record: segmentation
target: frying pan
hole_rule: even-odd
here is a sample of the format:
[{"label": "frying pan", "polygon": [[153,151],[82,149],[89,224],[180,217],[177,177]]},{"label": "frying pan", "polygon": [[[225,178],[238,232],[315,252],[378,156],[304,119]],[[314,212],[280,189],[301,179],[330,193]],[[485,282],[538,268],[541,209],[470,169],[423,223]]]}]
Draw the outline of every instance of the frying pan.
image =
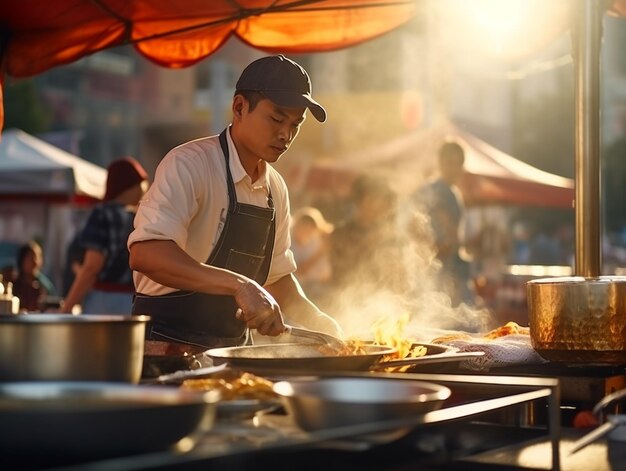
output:
[{"label": "frying pan", "polygon": [[24,470],[37,462],[47,468],[53,465],[114,457],[138,453],[156,452],[170,448],[181,439],[197,431],[208,430],[213,424],[220,395],[217,391],[200,392],[165,386],[142,386],[111,382],[40,382],[13,382],[0,384],[0,442],[3,448],[0,458],[0,469],[15,469],[12,465],[18,462]]},{"label": "frying pan", "polygon": [[384,356],[394,353],[396,349],[391,347],[368,344],[364,345],[365,353],[352,355],[333,355],[321,353],[317,344],[286,343],[281,344],[217,348],[211,349],[206,352],[215,362],[227,362],[231,367],[259,373],[291,373],[306,374],[310,373],[378,370],[384,367],[413,365],[415,367],[445,363],[453,363],[483,354],[483,352],[475,352],[459,353],[455,348],[439,345],[419,343],[428,349],[425,356],[414,358],[406,358],[397,360],[381,361]]},{"label": "frying pan", "polygon": [[350,355],[335,355],[325,354],[319,349],[320,345],[299,343],[282,343],[284,344],[261,345],[217,348],[208,350],[207,354],[216,361],[227,362],[234,368],[240,368],[252,372],[296,372],[300,373],[354,371],[364,371],[376,363],[385,355],[394,353],[395,349],[390,347],[373,345],[364,345],[365,353]]}]

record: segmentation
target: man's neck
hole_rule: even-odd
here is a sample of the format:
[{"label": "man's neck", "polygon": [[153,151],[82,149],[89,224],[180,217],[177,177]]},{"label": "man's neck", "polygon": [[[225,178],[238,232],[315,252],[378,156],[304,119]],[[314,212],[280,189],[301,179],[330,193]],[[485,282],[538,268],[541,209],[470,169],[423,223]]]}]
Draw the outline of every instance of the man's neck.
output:
[{"label": "man's neck", "polygon": [[257,181],[260,176],[259,167],[259,163],[261,160],[255,155],[246,151],[245,147],[237,143],[239,140],[237,134],[236,128],[232,125],[230,128],[230,135],[234,146],[237,152],[237,155],[242,166],[251,179],[253,183]]}]

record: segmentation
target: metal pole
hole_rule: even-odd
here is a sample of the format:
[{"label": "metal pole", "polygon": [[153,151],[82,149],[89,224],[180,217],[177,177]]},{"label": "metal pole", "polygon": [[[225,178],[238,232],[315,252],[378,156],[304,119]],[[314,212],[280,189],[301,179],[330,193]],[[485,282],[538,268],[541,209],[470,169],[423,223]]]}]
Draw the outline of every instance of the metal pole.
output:
[{"label": "metal pole", "polygon": [[600,56],[602,36],[602,24],[604,9],[607,3],[603,0],[580,0],[575,15],[573,34],[573,47],[575,70],[576,120],[576,176],[575,207],[576,229],[575,274],[589,278],[598,277],[601,273],[602,252],[600,196],[601,192],[600,171]]}]

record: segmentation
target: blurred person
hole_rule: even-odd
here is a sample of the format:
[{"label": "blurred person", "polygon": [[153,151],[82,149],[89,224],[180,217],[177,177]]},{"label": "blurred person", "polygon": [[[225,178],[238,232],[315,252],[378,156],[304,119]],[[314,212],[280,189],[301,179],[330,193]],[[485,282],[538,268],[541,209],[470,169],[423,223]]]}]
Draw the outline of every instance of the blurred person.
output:
[{"label": "blurred person", "polygon": [[503,225],[504,223],[497,221],[489,221],[484,224],[477,233],[467,243],[476,272],[491,281],[498,282],[501,278],[505,271],[512,245],[511,238],[507,230]]},{"label": "blurred person", "polygon": [[152,320],[147,330],[147,346],[162,341],[184,348],[189,345],[206,348],[247,344],[250,339],[250,328],[262,335],[277,336],[285,331],[283,315],[292,323],[334,334],[342,334],[339,325],[308,299],[295,276],[296,266],[290,246],[290,212],[288,190],[282,177],[271,165],[287,151],[298,134],[308,111],[320,122],[325,121],[326,112],[311,96],[311,83],[307,72],[297,63],[281,55],[263,57],[249,64],[238,79],[231,107],[233,121],[221,134],[188,142],[170,151],[159,164],[153,185],[139,207],[133,232],[128,243],[136,290],[133,313],[150,315]]},{"label": "blurred person", "polygon": [[56,291],[54,286],[50,279],[44,275],[41,271],[43,264],[43,251],[40,245],[35,241],[30,241],[19,248],[16,261],[17,270],[15,276],[12,281],[13,284],[13,295],[20,299],[20,311],[33,312],[38,312],[43,310],[45,306],[45,297],[56,295]]},{"label": "blurred person", "polygon": [[130,156],[113,161],[107,168],[106,190],[103,202],[92,210],[80,235],[80,248],[75,247],[75,251],[85,250],[81,265],[74,265],[77,270],[74,280],[62,305],[63,312],[72,312],[80,305],[83,313],[96,314],[131,314],[134,287],[129,262],[129,256],[126,244],[132,229],[137,206],[148,188],[148,176],[145,170],[137,160]]},{"label": "blurred person", "polygon": [[66,256],[63,274],[63,296],[67,296],[76,276],[80,269],[84,258],[85,250],[82,246],[80,238],[81,233],[76,233],[67,247]]},{"label": "blurred person", "polygon": [[538,228],[533,235],[530,242],[530,259],[533,264],[542,265],[551,265],[553,266],[562,264],[561,257],[561,247],[558,239],[556,235],[556,230],[552,228],[545,229],[541,228]]},{"label": "blurred person", "polygon": [[470,264],[462,254],[464,250],[462,243],[463,221],[465,209],[462,195],[457,185],[464,171],[465,154],[463,148],[456,142],[449,141],[442,144],[438,152],[438,164],[439,176],[433,181],[420,188],[414,196],[414,200],[418,208],[423,209],[428,216],[433,233],[436,256],[442,265],[438,275],[438,287],[450,296],[452,306],[457,306],[462,302],[469,304],[473,303],[473,296],[470,284],[471,280]]},{"label": "blurred person", "polygon": [[0,282],[6,286],[7,281],[13,283],[13,281],[17,275],[17,270],[14,263],[3,266],[0,270]]},{"label": "blurred person", "polygon": [[339,223],[331,236],[331,260],[333,289],[339,292],[348,287],[358,290],[385,289],[400,291],[405,288],[401,239],[396,227],[396,212],[397,196],[385,180],[371,175],[361,175],[353,183],[350,196],[354,206],[353,211],[348,217]]},{"label": "blurred person", "polygon": [[302,207],[295,212],[292,219],[292,243],[291,247],[297,266],[296,274],[299,282],[312,300],[318,301],[322,299],[332,275],[331,265],[329,255],[329,236],[335,227],[326,220],[319,209],[312,207]]},{"label": "blurred person", "polygon": [[512,235],[513,240],[512,245],[513,245],[512,256],[513,254],[512,264],[526,265],[530,263],[531,255],[530,231],[525,223],[521,221],[518,221],[513,224]]},{"label": "blurred person", "polygon": [[[559,247],[559,265],[574,267],[575,237],[574,225],[566,223],[559,226],[556,230],[556,237]],[[626,252],[623,252],[622,260],[626,260]]]}]

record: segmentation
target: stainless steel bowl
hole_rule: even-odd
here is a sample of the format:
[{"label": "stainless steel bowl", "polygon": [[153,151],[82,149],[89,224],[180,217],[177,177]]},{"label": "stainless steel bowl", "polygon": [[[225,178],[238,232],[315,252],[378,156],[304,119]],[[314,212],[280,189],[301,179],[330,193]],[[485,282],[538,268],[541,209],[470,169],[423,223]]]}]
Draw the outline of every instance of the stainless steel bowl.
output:
[{"label": "stainless steel bowl", "polygon": [[440,408],[444,400],[450,396],[451,392],[447,387],[431,383],[420,381],[385,378],[296,378],[275,383],[273,389],[281,397],[286,408],[300,427],[308,431],[384,421],[388,421],[425,413]]},{"label": "stainless steel bowl", "polygon": [[141,376],[143,357],[145,326],[149,318],[144,316],[45,314],[0,315],[0,381],[108,381],[137,383]]}]

